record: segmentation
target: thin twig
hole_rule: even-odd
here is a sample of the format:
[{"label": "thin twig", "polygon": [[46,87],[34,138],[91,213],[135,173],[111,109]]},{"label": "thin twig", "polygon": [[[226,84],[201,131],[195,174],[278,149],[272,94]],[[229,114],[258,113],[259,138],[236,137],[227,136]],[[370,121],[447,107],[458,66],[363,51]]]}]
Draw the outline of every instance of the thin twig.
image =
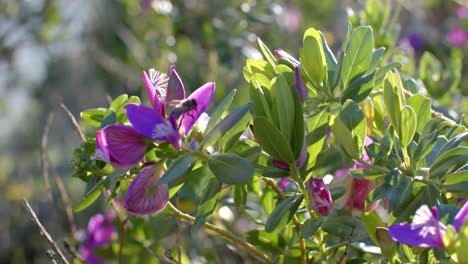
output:
[{"label": "thin twig", "polygon": [[[72,207],[71,207],[69,198],[61,178],[58,174],[55,168],[56,167],[50,166],[53,168],[54,174],[53,172],[55,182],[59,191],[61,199],[65,209],[65,214],[66,212],[68,222],[70,227],[70,232],[74,238],[77,231],[77,229],[76,224],[74,218]],[[49,162],[52,164],[50,161]]]},{"label": "thin twig", "polygon": [[119,238],[119,247],[118,258],[118,262],[119,264],[123,264],[123,250],[125,242],[126,236],[126,225],[128,221],[129,218],[127,217],[121,224]]},{"label": "thin twig", "polygon": [[[229,240],[240,246],[244,248],[253,255],[261,259],[265,263],[269,264],[273,264],[273,261],[264,253],[259,251],[251,244],[237,237],[230,232],[220,228],[216,226],[209,223],[205,223],[204,226],[207,229],[213,231],[225,239]],[[178,210],[176,207],[169,202],[168,206],[175,214],[179,218],[193,224],[195,220],[195,218]]]},{"label": "thin twig", "polygon": [[62,103],[60,106],[66,113],[74,126],[77,133],[81,140],[84,142],[86,141],[86,139],[78,123],[73,115],[67,107]]},{"label": "thin twig", "polygon": [[23,199],[24,207],[25,207],[27,212],[34,222],[39,229],[41,234],[43,235],[52,247],[59,257],[63,264],[69,264],[69,262],[64,255],[57,244],[52,238],[50,235],[41,223],[33,210],[26,199]]},{"label": "thin twig", "polygon": [[63,242],[65,248],[69,253],[69,254],[73,256],[74,259],[77,259],[81,261],[82,262],[84,262],[84,260],[82,256],[78,253],[66,239],[64,239]]},{"label": "thin twig", "polygon": [[[306,247],[305,241],[300,232],[301,228],[300,222],[299,221],[296,215],[294,215],[293,218],[293,222],[295,226],[295,229],[297,233],[299,241],[301,253],[301,262],[306,264],[307,260]],[[278,187],[275,181],[265,177],[261,177],[261,178],[267,185],[271,187],[273,191],[277,194],[279,200],[281,201],[285,199],[284,195]]]},{"label": "thin twig", "polygon": [[[182,251],[181,240],[180,220],[180,219],[176,217],[176,222],[175,220],[176,228],[176,239],[178,258],[178,263],[181,264]],[[180,208],[180,199],[178,195],[175,200],[177,208]]]},{"label": "thin twig", "polygon": [[44,125],[41,141],[41,160],[42,174],[45,185],[49,200],[52,201],[52,192],[50,184],[49,177],[48,173],[49,167],[47,156],[47,147],[48,137],[49,131],[54,119],[54,112],[50,112],[47,118],[45,126]]}]

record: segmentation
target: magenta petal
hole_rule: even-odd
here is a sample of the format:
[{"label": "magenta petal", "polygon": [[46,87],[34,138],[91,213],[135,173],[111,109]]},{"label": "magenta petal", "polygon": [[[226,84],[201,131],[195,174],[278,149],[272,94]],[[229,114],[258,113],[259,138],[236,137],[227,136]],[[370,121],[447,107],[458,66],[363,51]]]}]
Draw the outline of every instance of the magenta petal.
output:
[{"label": "magenta petal", "polygon": [[455,217],[453,224],[453,225],[458,233],[459,232],[461,227],[468,218],[468,202],[465,202],[464,206],[462,207]]},{"label": "magenta petal", "polygon": [[165,101],[170,102],[174,100],[183,100],[185,97],[185,91],[183,83],[180,77],[176,71],[174,65],[170,65],[169,79]]},{"label": "magenta petal", "polygon": [[307,88],[302,80],[299,68],[296,67],[294,70],[294,79],[295,85],[299,95],[301,102],[305,102],[307,100],[308,96],[308,92]]},{"label": "magenta petal", "polygon": [[187,133],[192,127],[201,115],[203,113],[204,113],[210,104],[213,98],[215,89],[215,83],[211,82],[204,85],[193,92],[186,100],[196,99],[197,107],[191,111],[186,113],[182,117],[182,123],[183,133]]},{"label": "magenta petal", "polygon": [[311,178],[307,183],[308,190],[309,194],[309,199],[310,207],[315,211],[324,216],[328,216],[333,204],[332,198],[329,190],[326,186],[322,179],[316,178]]},{"label": "magenta petal", "polygon": [[155,110],[161,113],[161,115],[164,115],[164,108],[163,104],[161,100],[160,94],[158,94],[158,90],[153,84],[146,72],[143,72],[142,76],[144,84],[146,88],[149,97],[153,106],[154,110]]},{"label": "magenta petal", "polygon": [[417,228],[413,229],[411,224],[397,223],[399,224],[394,224],[389,227],[389,233],[393,240],[403,244],[424,248],[432,248],[436,247],[443,248],[442,236],[440,233],[434,232],[436,229],[431,230],[424,226]]},{"label": "magenta petal", "polygon": [[119,124],[106,126],[106,127],[97,131],[96,135],[97,153],[96,157],[103,160],[118,169],[124,171],[133,167],[143,158],[146,147],[144,138],[132,127]]},{"label": "magenta petal", "polygon": [[138,215],[143,215],[155,213],[160,211],[167,205],[169,198],[169,188],[167,184],[157,185],[158,182],[162,173],[162,166],[155,165],[153,166],[145,167],[133,180],[126,194],[125,206],[129,212]]},{"label": "magenta petal", "polygon": [[169,142],[175,146],[173,147],[180,148],[180,136],[171,123],[162,116],[160,112],[155,111],[155,110],[143,105],[139,104],[128,104],[125,108],[128,119],[138,132],[145,136],[154,140],[160,140]]}]

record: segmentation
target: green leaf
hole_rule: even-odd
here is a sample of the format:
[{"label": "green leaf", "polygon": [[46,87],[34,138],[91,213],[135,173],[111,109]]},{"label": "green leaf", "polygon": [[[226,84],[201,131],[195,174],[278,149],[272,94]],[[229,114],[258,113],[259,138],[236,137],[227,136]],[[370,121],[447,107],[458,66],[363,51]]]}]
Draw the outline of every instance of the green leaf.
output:
[{"label": "green leaf", "polygon": [[432,178],[437,178],[441,177],[445,175],[449,172],[450,168],[460,163],[467,164],[468,162],[468,147],[459,146],[448,151],[437,157],[433,164],[431,166],[429,172],[429,176]]},{"label": "green leaf", "polygon": [[327,65],[322,43],[320,32],[310,27],[304,34],[303,43],[303,48],[300,49],[300,58],[301,64],[305,72],[309,79],[319,85],[326,79],[327,69]]},{"label": "green leaf", "polygon": [[293,217],[296,211],[301,203],[303,199],[303,195],[296,195],[287,198],[279,203],[277,205],[273,211],[269,216],[266,222],[265,227],[265,231],[269,233],[273,232],[278,231],[285,227]]},{"label": "green leaf", "polygon": [[348,216],[337,216],[335,217],[329,217],[322,225],[322,230],[330,234],[332,234],[341,238],[345,238],[357,240],[361,237],[361,239],[368,236],[365,226],[359,219]]},{"label": "green leaf", "polygon": [[397,61],[395,61],[377,70],[375,76],[375,82],[374,87],[381,87],[385,77],[388,72],[395,69],[396,70],[400,69],[403,65],[401,62]]},{"label": "green leaf", "polygon": [[444,145],[442,147],[438,153],[438,155],[442,155],[443,154],[449,150],[453,149],[453,148],[457,147],[468,139],[468,132],[464,132],[455,136],[451,139]]},{"label": "green leaf", "polygon": [[329,189],[332,199],[332,200],[336,200],[343,196],[346,192],[346,188],[342,186],[332,186],[334,187],[330,187]]},{"label": "green leaf", "polygon": [[272,252],[270,253],[280,254],[284,252],[284,249],[288,246],[285,240],[280,234],[274,233],[268,233],[262,230],[253,230],[246,233],[245,236],[246,239],[257,248],[263,251]]},{"label": "green leaf", "polygon": [[347,88],[349,82],[355,77],[359,75],[364,75],[368,68],[371,61],[374,47],[374,40],[373,33],[371,28],[367,26],[361,26],[356,28],[352,31],[351,38],[345,52],[343,64],[341,72],[341,78],[343,86],[343,90]]},{"label": "green leaf", "polygon": [[208,162],[209,168],[218,179],[223,182],[229,184],[243,184],[249,181],[253,177],[255,169],[254,165],[250,161],[235,154],[231,153],[221,153],[212,155]]},{"label": "green leaf", "polygon": [[193,222],[192,229],[191,228],[192,233],[196,233],[206,222],[213,212],[216,207],[217,202],[219,197],[219,192],[218,192],[211,198],[207,200],[202,204],[198,207],[196,214],[194,224]]},{"label": "green leaf", "polygon": [[270,50],[264,43],[260,38],[257,38],[257,41],[259,45],[261,51],[263,55],[270,64],[274,67],[277,65],[276,58]]},{"label": "green leaf", "polygon": [[374,86],[375,82],[375,72],[372,72],[362,77],[360,76],[355,78],[351,81],[349,85],[344,91],[341,97],[341,102],[345,102],[346,100],[350,99],[358,103],[365,99],[371,92]]},{"label": "green leaf", "polygon": [[369,194],[368,201],[370,203],[380,199],[387,198],[389,201],[389,210],[392,211],[401,204],[401,201],[406,199],[410,195],[412,190],[413,184],[410,178],[402,175],[398,169],[394,169],[387,174],[384,179],[384,183],[379,186],[373,191]]},{"label": "green leaf", "polygon": [[158,182],[158,185],[164,184],[168,184],[173,182],[184,176],[187,171],[191,168],[195,160],[193,156],[189,155],[183,155],[174,160],[169,168],[160,179]]},{"label": "green leaf", "polygon": [[431,118],[431,100],[428,98],[422,95],[412,95],[408,100],[407,104],[412,107],[415,112],[416,112],[417,120],[418,120],[417,125],[416,131],[421,132],[426,123],[428,123]]},{"label": "green leaf", "polygon": [[107,111],[107,114],[103,120],[100,126],[101,129],[109,125],[116,124],[117,120],[117,116],[115,111],[112,109],[111,109]]},{"label": "green leaf", "polygon": [[230,106],[237,91],[236,89],[233,89],[223,100],[222,102],[218,104],[216,108],[212,113],[209,120],[204,132],[206,136],[216,125],[220,121],[222,116],[227,110]]},{"label": "green leaf", "polygon": [[343,106],[342,109],[332,125],[332,131],[335,136],[335,139],[338,145],[343,148],[343,149],[347,155],[354,159],[359,159],[362,155],[367,126],[365,117],[358,104],[351,100],[347,100]]},{"label": "green leaf", "polygon": [[198,149],[202,149],[211,146],[217,142],[221,138],[234,126],[248,113],[251,108],[251,103],[248,103],[233,111],[227,116],[219,122],[217,124],[204,138],[200,144]]},{"label": "green leaf", "polygon": [[301,236],[305,239],[309,238],[310,237],[315,234],[322,224],[322,222],[321,218],[309,218],[302,224],[300,232],[301,232]]},{"label": "green leaf", "polygon": [[291,138],[292,129],[294,125],[295,111],[295,106],[291,89],[286,81],[282,76],[279,76],[274,78],[271,82],[271,93],[273,104],[273,109],[276,109],[276,113],[273,114],[277,116],[278,120],[277,126],[280,130],[285,139],[289,142]]},{"label": "green leaf", "polygon": [[337,67],[336,73],[331,88],[332,91],[337,87],[342,75],[343,69],[343,64],[346,51],[346,49],[348,46],[352,28],[352,24],[348,21],[347,29],[346,34],[343,40],[341,49],[340,50],[338,54]]},{"label": "green leaf", "polygon": [[253,130],[255,137],[257,141],[260,145],[273,159],[285,162],[289,164],[294,162],[294,158],[293,153],[290,146],[288,142],[281,133],[277,127],[272,124],[269,120],[263,117],[256,117],[254,120],[254,126]]},{"label": "green leaf", "polygon": [[468,189],[468,170],[457,170],[457,171],[447,176],[442,186],[449,192],[461,193],[465,193]]},{"label": "green leaf", "polygon": [[464,221],[466,222],[461,226],[458,238],[455,244],[455,250],[458,261],[462,262],[468,259],[468,249],[467,251],[468,245],[468,221]]},{"label": "green leaf", "polygon": [[402,87],[401,80],[398,72],[388,72],[384,81],[383,91],[385,108],[387,114],[390,122],[398,132],[400,127],[401,121],[400,114],[403,106],[403,102]]},{"label": "green leaf", "polygon": [[105,115],[107,109],[105,108],[96,108],[94,109],[89,109],[84,111],[80,113],[80,115],[84,122],[92,126],[96,127],[100,127],[100,126]]},{"label": "green leaf", "polygon": [[328,127],[329,119],[329,114],[326,108],[320,112],[310,117],[306,121],[307,130],[311,132],[306,136],[307,147],[307,151],[309,156],[308,161],[308,168],[313,167],[316,163],[317,158],[323,147],[329,126]]},{"label": "green leaf", "polygon": [[405,125],[401,125],[399,132],[399,137],[402,147],[406,148],[409,144],[413,138],[416,131],[417,125],[417,119],[416,112],[411,108],[412,107],[408,105],[404,106],[401,112],[401,122]]},{"label": "green leaf", "polygon": [[222,182],[218,180],[216,176],[215,176],[209,172],[207,179],[204,181],[203,186],[201,189],[201,195],[199,203],[200,205],[213,198],[214,197],[221,191],[222,187]]},{"label": "green leaf", "polygon": [[337,61],[333,53],[327,43],[324,34],[320,31],[320,35],[322,42],[322,46],[323,48],[326,61],[327,69],[327,74],[328,86],[331,91],[332,92],[334,88],[333,85],[335,79],[339,79],[339,73],[337,73]]},{"label": "green leaf", "polygon": [[128,100],[128,96],[127,94],[123,94],[117,97],[117,98],[113,100],[110,106],[110,108],[116,111],[118,110],[118,109],[124,102]]},{"label": "green leaf", "polygon": [[369,73],[375,70],[381,61],[384,55],[385,51],[385,47],[381,47],[377,49],[374,49],[372,55],[367,72],[368,73]]},{"label": "green leaf", "polygon": [[264,60],[255,60],[249,59],[246,61],[246,65],[243,70],[244,76],[247,81],[250,82],[254,74],[261,74],[268,78],[269,79],[273,78],[274,76],[273,66],[268,62]]},{"label": "green leaf", "polygon": [[272,103],[270,92],[270,80],[262,74],[256,74],[251,77],[249,88],[251,101],[253,102],[253,108],[255,116],[262,116],[268,118],[269,120],[273,120],[273,114],[271,113]]},{"label": "green leaf", "polygon": [[[95,181],[90,181],[89,183],[88,181],[87,191],[86,191],[84,196],[80,202],[75,206],[73,208],[73,212],[79,212],[87,208],[97,200],[101,194],[104,188],[103,183],[103,181],[95,185]],[[91,188],[89,187],[92,186]]]},{"label": "green leaf", "polygon": [[381,227],[386,226],[375,211],[370,211],[372,212],[363,212],[361,218],[363,222],[366,226],[367,232],[374,243],[377,245],[379,244],[376,238],[376,233],[377,227]]},{"label": "green leaf", "polygon": [[235,207],[240,211],[241,211],[245,208],[247,201],[247,192],[246,185],[237,184],[239,185],[233,185],[233,198]]},{"label": "green leaf", "polygon": [[299,160],[301,154],[304,146],[305,136],[304,118],[302,102],[300,100],[298,91],[294,89],[292,92],[294,100],[294,119],[292,132],[292,136],[290,142],[291,147],[293,151],[295,160]]}]

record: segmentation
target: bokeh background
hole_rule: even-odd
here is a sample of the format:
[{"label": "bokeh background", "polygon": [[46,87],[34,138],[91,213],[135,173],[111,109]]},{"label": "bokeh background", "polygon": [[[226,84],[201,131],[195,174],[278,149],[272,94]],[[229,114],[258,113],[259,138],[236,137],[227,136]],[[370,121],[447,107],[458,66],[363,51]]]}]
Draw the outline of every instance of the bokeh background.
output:
[{"label": "bokeh background", "polygon": [[[256,40],[258,36],[272,49],[281,48],[297,56],[304,30],[313,26],[324,32],[334,51],[338,50],[349,18],[363,10],[367,1],[349,0],[306,1],[294,0],[245,0],[122,0],[80,1],[58,0],[0,0],[0,167],[0,263],[50,263],[46,253],[48,246],[28,217],[21,203],[24,197],[30,201],[39,217],[51,234],[59,241],[70,236],[70,230],[54,177],[60,177],[73,205],[79,201],[85,186],[79,179],[71,178],[70,165],[73,150],[80,142],[70,121],[60,107],[63,102],[78,119],[80,111],[106,105],[110,99],[124,93],[145,97],[140,72],[151,67],[164,72],[174,63],[187,89],[192,91],[207,81],[216,81],[216,101],[232,89],[238,89],[240,94],[236,103],[240,105],[247,100],[247,87],[242,75],[242,69],[247,58],[260,58]],[[401,28],[396,45],[404,52],[409,52],[407,73],[418,75],[410,66],[418,67],[418,60],[425,50],[432,52],[441,62],[443,67],[450,67],[454,55],[462,59],[462,64],[467,64],[468,42],[468,13],[465,1],[438,0],[384,1],[376,0],[382,4],[390,4],[401,11],[397,18]],[[440,98],[439,110],[457,118],[468,109],[464,95],[468,95],[467,74],[461,73],[461,82],[434,95]],[[55,113],[50,127],[47,148],[48,173],[52,187],[52,202],[44,184],[41,162],[41,137],[50,113]],[[89,216],[102,210],[104,201],[75,215],[77,226],[82,229],[86,227]],[[92,133],[91,129],[83,126],[85,133]],[[449,106],[455,111],[449,111],[443,106]],[[354,18],[353,23],[362,23]],[[388,32],[379,32],[383,37]]]}]

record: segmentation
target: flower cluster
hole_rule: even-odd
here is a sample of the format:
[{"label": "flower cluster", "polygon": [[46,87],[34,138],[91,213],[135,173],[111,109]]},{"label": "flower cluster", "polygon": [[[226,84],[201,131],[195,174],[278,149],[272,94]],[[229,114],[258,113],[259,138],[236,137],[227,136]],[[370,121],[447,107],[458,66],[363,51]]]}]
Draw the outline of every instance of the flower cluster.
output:
[{"label": "flower cluster", "polygon": [[[142,74],[144,84],[152,106],[148,107],[142,104],[132,103],[125,106],[126,115],[131,125],[117,124],[109,125],[97,131],[96,136],[97,151],[95,157],[110,164],[117,170],[126,171],[137,165],[143,158],[149,142],[167,142],[173,145],[175,149],[180,149],[184,138],[207,108],[213,99],[215,84],[211,82],[202,86],[187,97],[184,86],[174,66],[170,66],[169,76],[152,69]],[[164,208],[168,200],[168,185],[157,185],[160,176],[164,173],[164,162],[157,162],[146,167],[133,179],[126,196],[126,207],[129,212],[136,214],[148,214],[158,212]]]},{"label": "flower cluster", "polygon": [[107,213],[106,215],[100,214],[95,215],[90,218],[88,224],[86,236],[84,242],[80,248],[80,254],[83,259],[86,263],[93,264],[103,264],[106,262],[104,260],[94,255],[93,250],[103,247],[111,242],[116,231],[114,226],[112,223],[115,217],[115,215],[111,213]]}]

